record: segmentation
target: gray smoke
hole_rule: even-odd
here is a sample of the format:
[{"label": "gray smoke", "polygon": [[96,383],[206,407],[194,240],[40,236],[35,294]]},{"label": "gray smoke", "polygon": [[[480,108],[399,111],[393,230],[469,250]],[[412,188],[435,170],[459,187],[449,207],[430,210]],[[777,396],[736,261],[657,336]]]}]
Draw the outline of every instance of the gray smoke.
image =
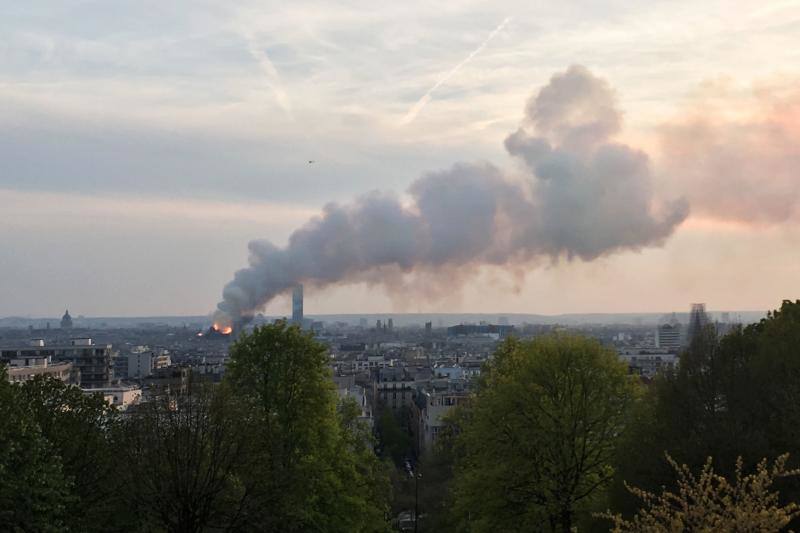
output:
[{"label": "gray smoke", "polygon": [[572,66],[564,73],[558,74],[528,102],[524,119],[519,129],[504,141],[508,152],[524,161],[524,179],[516,179],[489,164],[457,164],[448,170],[428,174],[413,182],[408,191],[412,202],[404,206],[395,194],[371,192],[346,205],[332,203],[292,234],[285,248],[262,240],[250,242],[250,266],[238,271],[224,289],[215,319],[228,323],[246,320],[273,298],[299,283],[322,286],[355,280],[371,272],[408,272],[414,270],[457,270],[465,266],[521,264],[542,257],[591,260],[609,253],[661,244],[688,215],[688,205],[682,200],[658,206],[652,191],[652,180],[647,154],[611,140],[621,127],[621,117],[612,89],[582,66]]}]

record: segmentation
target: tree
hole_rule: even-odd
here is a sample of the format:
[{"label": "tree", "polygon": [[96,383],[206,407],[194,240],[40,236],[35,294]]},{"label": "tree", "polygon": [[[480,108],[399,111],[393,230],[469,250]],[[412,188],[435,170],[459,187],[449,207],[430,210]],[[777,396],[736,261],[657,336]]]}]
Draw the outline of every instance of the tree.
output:
[{"label": "tree", "polygon": [[337,396],[331,379],[326,348],[314,340],[311,334],[281,321],[276,323],[255,328],[252,333],[244,333],[231,348],[226,380],[253,413],[253,421],[249,428],[259,442],[257,467],[253,468],[246,479],[255,481],[259,504],[258,514],[250,520],[260,531],[378,531],[386,528],[383,512],[387,507],[386,482],[373,458],[373,450],[364,447],[364,431],[355,431],[352,410],[337,410]]},{"label": "tree", "polygon": [[426,451],[417,467],[418,472],[422,477],[418,480],[420,484],[419,491],[420,531],[433,531],[443,533],[458,531],[458,522],[452,519],[450,509],[453,509],[452,486],[454,462],[456,458],[454,451],[456,447],[455,443],[458,411],[445,418],[445,425],[441,428],[431,449]]},{"label": "tree", "polygon": [[[384,407],[381,412],[377,425],[377,429],[379,436],[381,449],[384,457],[390,458],[397,467],[402,466],[405,459],[409,458],[413,450],[411,435],[403,427],[398,419],[398,416],[389,407]],[[405,418],[404,413],[400,413],[400,417]]]},{"label": "tree", "polygon": [[471,407],[461,414],[456,442],[455,489],[456,514],[464,521],[463,528],[473,531],[530,530],[570,531],[579,513],[586,510],[613,475],[612,461],[616,442],[625,425],[626,414],[636,394],[636,386],[615,353],[586,338],[563,335],[553,335],[529,341],[508,340],[498,350],[482,374]]},{"label": "tree", "polygon": [[691,344],[681,355],[678,369],[658,376],[641,401],[633,407],[630,426],[618,446],[617,472],[612,491],[612,501],[616,509],[628,513],[636,509],[638,502],[625,487],[625,481],[652,491],[664,485],[671,487],[674,482],[673,472],[663,460],[663,452],[667,451],[680,462],[698,469],[712,452],[719,465],[730,460],[732,466],[736,456],[734,448],[743,445],[741,441],[725,442],[730,432],[723,429],[727,427],[729,397],[732,392],[728,384],[737,381],[733,376],[737,367],[722,348],[713,325],[695,333]]},{"label": "tree", "polygon": [[71,498],[69,512],[66,519],[68,528],[77,531],[106,531],[114,513],[113,507],[108,504],[109,499],[117,489],[117,478],[113,475],[114,453],[111,442],[111,433],[117,422],[117,412],[99,395],[87,395],[79,388],[49,377],[38,376],[18,386],[18,398],[27,407],[31,423],[36,424],[42,436],[48,443],[54,456],[60,459],[62,474],[70,486]]},{"label": "tree", "polygon": [[22,396],[20,387],[8,383],[6,371],[0,364],[0,523],[5,531],[22,532],[55,532],[66,529],[70,505],[74,502],[71,492],[72,486],[63,471],[61,459],[56,448],[50,444],[44,436],[29,405]]},{"label": "tree", "polygon": [[739,458],[736,463],[734,483],[729,482],[725,477],[715,473],[710,456],[706,461],[698,477],[694,476],[689,465],[679,465],[667,454],[667,460],[677,475],[677,493],[663,489],[660,495],[641,489],[628,487],[630,492],[644,505],[631,520],[626,520],[620,515],[607,513],[603,516],[613,522],[613,533],[634,533],[644,531],[655,533],[668,533],[688,531],[763,532],[780,532],[794,519],[800,516],[800,507],[795,503],[780,505],[778,493],[771,488],[777,479],[800,474],[798,470],[786,470],[787,455],[779,456],[770,469],[765,459],[758,463],[754,474],[743,475],[743,461]]},{"label": "tree", "polygon": [[[708,456],[712,456],[714,469],[723,476],[732,477],[740,457],[746,469],[753,469],[763,457],[773,460],[787,451],[794,457],[800,455],[800,339],[800,302],[784,301],[780,310],[774,311],[758,323],[743,328],[738,326],[721,338],[712,325],[704,330],[681,355],[678,369],[658,377],[635,411],[635,415],[619,449],[618,472],[612,492],[612,502],[615,509],[627,513],[633,512],[639,502],[626,490],[623,480],[644,490],[655,491],[664,486],[674,490],[674,475],[662,459],[665,450],[679,463],[696,470],[703,466]],[[782,494],[790,498],[800,496],[800,483],[792,478],[782,482]]]},{"label": "tree", "polygon": [[130,519],[139,529],[183,533],[199,532],[212,528],[234,530],[242,526],[249,505],[254,505],[251,488],[243,480],[243,473],[253,467],[255,441],[249,435],[247,414],[227,387],[198,382],[192,379],[185,395],[159,398],[142,405],[123,424],[118,436],[121,462],[118,473],[125,488],[124,498]]},{"label": "tree", "polygon": [[341,497],[350,499],[347,504],[353,507],[351,512],[355,515],[354,531],[386,531],[386,517],[389,510],[389,503],[392,498],[388,466],[378,458],[375,452],[375,439],[369,426],[365,422],[357,420],[360,410],[354,399],[350,398],[338,403],[337,410],[340,431],[337,458],[339,475],[342,479],[342,484],[348,489],[341,491]]}]

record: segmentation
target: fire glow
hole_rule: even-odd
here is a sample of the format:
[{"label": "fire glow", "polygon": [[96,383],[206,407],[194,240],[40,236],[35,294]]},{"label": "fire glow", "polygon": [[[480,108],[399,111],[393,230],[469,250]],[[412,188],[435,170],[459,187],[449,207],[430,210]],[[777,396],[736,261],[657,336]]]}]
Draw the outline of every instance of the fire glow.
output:
[{"label": "fire glow", "polygon": [[218,323],[214,323],[212,327],[214,331],[224,335],[229,335],[231,334],[233,330],[231,326],[229,326],[221,327]]}]

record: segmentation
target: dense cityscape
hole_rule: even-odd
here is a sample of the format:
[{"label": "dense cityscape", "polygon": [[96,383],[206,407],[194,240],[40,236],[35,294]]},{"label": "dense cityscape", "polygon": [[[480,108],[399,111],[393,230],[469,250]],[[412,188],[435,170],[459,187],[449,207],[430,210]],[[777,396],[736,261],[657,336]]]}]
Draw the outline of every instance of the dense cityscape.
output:
[{"label": "dense cityscape", "polygon": [[[383,462],[391,487],[383,517],[387,525],[400,531],[457,530],[462,527],[443,506],[448,505],[447,484],[437,463],[447,453],[439,441],[451,439],[458,409],[468,409],[479,387],[482,373],[508,342],[567,337],[591,339],[614,355],[630,379],[646,390],[661,376],[676,375],[681,355],[709,334],[718,339],[742,330],[741,316],[758,316],[754,313],[708,312],[704,304],[692,304],[688,312],[638,316],[629,323],[614,323],[614,315],[592,317],[594,322],[579,323],[580,318],[561,317],[565,323],[511,323],[520,317],[511,316],[449,325],[442,318],[414,324],[415,315],[349,317],[349,321],[304,316],[304,288],[298,285],[293,292],[291,315],[277,319],[260,315],[239,330],[226,330],[202,317],[157,319],[108,325],[112,319],[73,317],[67,309],[60,320],[31,319],[5,319],[18,325],[0,327],[0,354],[8,382],[17,385],[43,383],[52,379],[77,389],[87,398],[98,398],[125,419],[137,419],[166,400],[176,407],[192,396],[192,386],[199,381],[221,387],[231,358],[230,351],[240,337],[247,339],[269,324],[296,330],[323,350],[327,379],[340,404],[353,405],[355,421],[365,429],[370,448]],[[190,527],[178,521],[176,528]]]},{"label": "dense cityscape", "polygon": [[[720,336],[740,324],[741,314],[722,312],[713,317],[706,312],[705,304],[692,304],[690,313],[671,313],[658,317],[656,324],[644,324],[641,317],[634,323],[537,324],[529,323],[511,324],[507,315],[472,323],[444,325],[441,318],[435,328],[433,321],[395,326],[395,318],[356,317],[352,322],[305,318],[303,312],[303,286],[295,291],[291,316],[271,319],[287,321],[310,333],[328,349],[331,371],[341,396],[353,396],[363,408],[365,418],[372,425],[372,414],[387,406],[395,411],[417,405],[419,398],[428,398],[431,407],[456,405],[455,397],[468,395],[471,380],[480,374],[480,368],[504,339],[511,335],[523,339],[562,331],[588,336],[615,350],[630,372],[649,381],[661,370],[674,368],[680,351],[691,342],[692,332],[711,323]],[[190,316],[179,326],[157,321],[130,322],[126,327],[111,327],[102,318],[74,320],[67,309],[60,321],[30,320],[40,326],[0,327],[0,352],[11,382],[23,382],[41,374],[79,386],[87,393],[100,393],[122,410],[146,400],[149,392],[180,385],[190,372],[218,383],[223,378],[230,345],[240,332],[223,332],[212,323]],[[430,446],[448,409],[440,409],[430,423],[419,426],[425,413],[418,413],[412,427],[424,427],[423,433],[413,435],[418,447]],[[244,332],[269,321],[263,315],[245,327]],[[182,322],[181,317],[171,317],[172,324]],[[442,399],[449,394],[454,395],[444,404]],[[386,387],[392,390],[392,397],[387,397]],[[419,404],[423,412],[427,403]]]}]

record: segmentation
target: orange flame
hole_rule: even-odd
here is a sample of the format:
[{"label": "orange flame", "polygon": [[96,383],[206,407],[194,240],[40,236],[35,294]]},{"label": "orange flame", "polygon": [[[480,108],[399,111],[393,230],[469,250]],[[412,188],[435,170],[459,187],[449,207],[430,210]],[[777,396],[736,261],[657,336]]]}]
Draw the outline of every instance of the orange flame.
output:
[{"label": "orange flame", "polygon": [[218,323],[214,323],[212,327],[215,331],[219,332],[225,335],[230,335],[233,331],[231,326],[229,326],[221,327]]}]

